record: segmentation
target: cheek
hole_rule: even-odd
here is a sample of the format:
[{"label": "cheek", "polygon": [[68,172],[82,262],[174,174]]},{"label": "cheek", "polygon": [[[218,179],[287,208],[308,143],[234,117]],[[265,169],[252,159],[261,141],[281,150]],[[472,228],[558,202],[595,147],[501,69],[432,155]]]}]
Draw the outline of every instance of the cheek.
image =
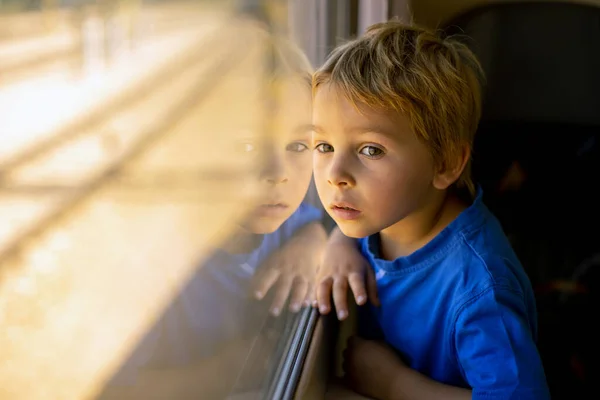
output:
[{"label": "cheek", "polygon": [[312,174],[312,166],[310,154],[307,150],[303,153],[292,155],[288,158],[288,164],[291,187],[291,190],[295,192],[304,193],[308,190],[308,188]]},{"label": "cheek", "polygon": [[315,179],[315,183],[318,185],[322,183],[325,183],[326,179],[326,175],[327,161],[323,155],[319,154],[315,151],[312,158],[312,166],[313,172]]},{"label": "cheek", "polygon": [[312,173],[312,165],[310,151],[306,150],[305,152],[293,154],[288,156],[287,161],[288,167],[291,175],[296,179],[302,180],[309,179]]},{"label": "cheek", "polygon": [[420,197],[425,188],[430,186],[432,176],[430,170],[429,166],[409,157],[406,157],[401,160],[390,160],[390,162],[384,162],[373,165],[368,171],[369,176],[365,176],[362,180],[363,188],[376,195],[370,196],[373,201],[382,205],[380,209],[385,209],[394,208],[393,204],[405,204],[412,203],[412,200]]}]

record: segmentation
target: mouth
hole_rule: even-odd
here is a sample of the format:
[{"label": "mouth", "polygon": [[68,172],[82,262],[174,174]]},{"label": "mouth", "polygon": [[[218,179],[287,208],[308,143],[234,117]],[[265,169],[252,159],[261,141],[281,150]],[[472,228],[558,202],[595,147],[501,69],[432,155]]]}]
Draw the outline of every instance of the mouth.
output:
[{"label": "mouth", "polygon": [[361,215],[361,211],[357,209],[352,205],[344,202],[335,203],[330,206],[330,209],[334,215],[341,219],[346,220],[352,220],[357,218]]},{"label": "mouth", "polygon": [[331,204],[330,208],[335,209],[351,210],[356,211],[360,211],[352,204],[345,202],[337,202]]},{"label": "mouth", "polygon": [[281,208],[283,209],[288,208],[288,205],[287,205],[283,203],[265,203],[267,204],[262,204],[259,206],[260,208],[273,209]]},{"label": "mouth", "polygon": [[277,202],[270,202],[259,205],[257,210],[258,214],[262,216],[277,216],[281,214],[286,212],[289,208],[288,204]]}]

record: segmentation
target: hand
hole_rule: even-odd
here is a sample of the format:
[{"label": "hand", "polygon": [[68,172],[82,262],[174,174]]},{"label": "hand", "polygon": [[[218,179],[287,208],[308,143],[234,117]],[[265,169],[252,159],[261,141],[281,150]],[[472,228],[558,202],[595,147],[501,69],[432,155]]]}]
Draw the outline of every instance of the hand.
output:
[{"label": "hand", "polygon": [[273,254],[259,270],[254,280],[253,288],[256,299],[263,299],[270,289],[276,286],[276,292],[270,310],[274,316],[278,316],[285,305],[286,301],[290,298],[289,309],[293,312],[298,312],[302,306],[309,306],[312,292],[312,286],[315,281],[315,277],[319,262],[328,236],[320,223],[312,223],[302,229],[279,250]]},{"label": "hand", "polygon": [[373,305],[379,305],[375,275],[372,269],[357,248],[355,240],[346,237],[340,232],[336,231],[332,235],[325,250],[317,276],[316,297],[313,301],[313,306],[318,306],[321,314],[328,314],[331,309],[331,300],[332,294],[339,321],[348,317],[348,306],[347,299],[349,286],[352,291],[357,305],[364,305],[368,298]]},{"label": "hand", "polygon": [[352,337],[348,340],[348,344],[344,354],[343,369],[345,374],[344,379],[345,384],[357,392],[365,396],[377,399],[385,399],[389,397],[393,389],[392,388],[394,382],[407,368],[393,350],[387,345],[381,342],[365,340],[357,337]]}]

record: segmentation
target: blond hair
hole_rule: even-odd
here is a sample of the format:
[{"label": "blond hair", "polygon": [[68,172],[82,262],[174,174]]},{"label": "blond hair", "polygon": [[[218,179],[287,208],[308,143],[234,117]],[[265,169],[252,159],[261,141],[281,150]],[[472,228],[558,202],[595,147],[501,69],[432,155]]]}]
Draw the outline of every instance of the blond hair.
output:
[{"label": "blond hair", "polygon": [[276,65],[274,72],[275,77],[288,76],[298,77],[307,81],[310,86],[314,70],[308,58],[296,43],[287,38],[275,36],[270,40],[272,54]]},{"label": "blond hair", "polygon": [[[312,77],[313,94],[320,84],[332,83],[346,95],[356,106],[365,105],[375,108],[396,110],[407,116],[415,133],[429,149],[438,169],[452,168],[465,147],[471,149],[481,113],[481,93],[480,80],[484,75],[477,59],[467,46],[452,38],[442,38],[434,33],[418,27],[406,25],[396,21],[373,24],[363,36],[338,47],[334,50],[325,63]],[[472,180],[469,160],[463,172],[455,184],[457,188],[467,189],[472,196],[476,191]]]},{"label": "blond hair", "polygon": [[296,42],[289,37],[272,32],[262,23],[251,18],[243,17],[235,21],[234,31],[237,36],[244,38],[244,48],[236,48],[244,54],[243,50],[249,50],[249,58],[256,64],[256,57],[260,58],[258,70],[253,69],[253,76],[259,76],[264,73],[268,84],[281,80],[301,78],[303,82],[307,80],[310,88],[314,69],[307,56]]}]

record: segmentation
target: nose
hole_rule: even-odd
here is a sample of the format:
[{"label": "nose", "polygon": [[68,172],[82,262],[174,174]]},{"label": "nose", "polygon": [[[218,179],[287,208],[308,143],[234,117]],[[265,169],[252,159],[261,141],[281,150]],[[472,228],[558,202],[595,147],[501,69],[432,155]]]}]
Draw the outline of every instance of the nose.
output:
[{"label": "nose", "polygon": [[337,155],[332,158],[331,163],[328,170],[328,183],[341,189],[354,187],[356,184],[354,177],[350,171],[351,163],[347,158],[342,155]]},{"label": "nose", "polygon": [[264,162],[264,166],[262,170],[261,176],[261,180],[271,185],[276,185],[284,183],[289,179],[286,166],[285,161],[283,156],[278,154],[270,154]]}]

